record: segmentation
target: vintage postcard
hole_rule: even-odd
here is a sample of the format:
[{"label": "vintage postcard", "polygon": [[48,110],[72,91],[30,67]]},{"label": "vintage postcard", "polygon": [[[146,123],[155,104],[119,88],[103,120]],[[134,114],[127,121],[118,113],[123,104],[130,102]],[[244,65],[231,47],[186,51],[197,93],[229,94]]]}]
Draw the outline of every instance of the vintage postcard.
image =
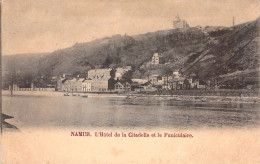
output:
[{"label": "vintage postcard", "polygon": [[1,0],[1,71],[2,75],[1,92],[2,111],[1,116],[1,163],[6,164],[68,164],[73,163],[86,164],[151,163],[170,164],[206,164],[211,163],[222,164],[253,164],[260,163],[260,99],[259,94],[260,68],[260,0],[254,0],[74,0]]}]

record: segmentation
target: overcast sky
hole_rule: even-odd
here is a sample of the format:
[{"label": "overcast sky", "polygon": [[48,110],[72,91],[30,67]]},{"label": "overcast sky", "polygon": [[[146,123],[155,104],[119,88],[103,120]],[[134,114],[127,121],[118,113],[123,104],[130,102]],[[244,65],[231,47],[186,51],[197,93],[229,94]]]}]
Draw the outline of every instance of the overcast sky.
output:
[{"label": "overcast sky", "polygon": [[123,34],[132,35],[172,28],[172,22],[177,14],[188,22],[191,26],[195,26],[199,25],[204,26],[208,25],[217,26],[232,26],[232,17],[235,16],[236,24],[254,20],[260,16],[260,0],[2,0],[2,47],[3,55],[24,53],[49,52],[59,49],[72,46],[76,43],[87,42],[99,38],[116,34]]}]

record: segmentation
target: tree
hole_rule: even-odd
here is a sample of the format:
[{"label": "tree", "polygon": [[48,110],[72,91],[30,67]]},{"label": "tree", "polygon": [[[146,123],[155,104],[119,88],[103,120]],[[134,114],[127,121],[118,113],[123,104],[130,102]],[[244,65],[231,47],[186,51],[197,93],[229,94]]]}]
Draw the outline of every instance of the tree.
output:
[{"label": "tree", "polygon": [[117,53],[116,60],[116,64],[117,66],[120,65],[121,61],[120,53],[119,52],[120,50],[118,48]]},{"label": "tree", "polygon": [[111,77],[108,81],[108,88],[110,91],[114,89],[114,85],[116,84],[116,80],[115,79]]},{"label": "tree", "polygon": [[162,68],[162,71],[163,75],[170,76],[168,75],[172,75],[172,69],[166,66]]},{"label": "tree", "polygon": [[122,81],[132,83],[133,72],[134,71],[130,70],[126,72],[122,75]]},{"label": "tree", "polygon": [[115,78],[116,70],[115,68],[111,68],[113,69],[110,71],[110,74],[111,78],[115,79],[113,78]]},{"label": "tree", "polygon": [[103,68],[109,68],[110,64],[112,64],[112,60],[110,56],[109,57],[109,54],[102,65]]}]

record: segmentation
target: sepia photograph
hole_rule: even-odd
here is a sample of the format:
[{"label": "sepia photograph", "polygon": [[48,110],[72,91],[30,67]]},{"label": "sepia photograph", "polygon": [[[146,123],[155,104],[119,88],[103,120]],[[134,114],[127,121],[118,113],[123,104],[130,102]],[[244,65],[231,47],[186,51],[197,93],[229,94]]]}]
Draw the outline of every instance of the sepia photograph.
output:
[{"label": "sepia photograph", "polygon": [[17,163],[130,163],[250,163],[260,163],[260,96],[259,92],[260,86],[260,0],[254,0],[86,0],[70,1],[66,0],[1,0],[1,71],[2,75],[1,92],[2,99],[1,130],[1,160],[2,164]]}]

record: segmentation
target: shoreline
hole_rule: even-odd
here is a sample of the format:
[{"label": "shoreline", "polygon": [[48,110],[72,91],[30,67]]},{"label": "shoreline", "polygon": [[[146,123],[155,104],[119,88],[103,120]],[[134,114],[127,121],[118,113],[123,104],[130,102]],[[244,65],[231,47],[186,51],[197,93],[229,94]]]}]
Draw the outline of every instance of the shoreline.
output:
[{"label": "shoreline", "polygon": [[[205,96],[210,96],[231,97],[260,97],[260,93],[258,91],[241,89],[242,90],[228,90],[221,89],[217,90],[170,90],[166,90],[150,92],[135,92],[137,91],[123,92],[110,91],[104,92],[74,92],[54,91],[13,91],[13,94],[22,95],[37,95],[58,94],[62,94],[67,93],[72,94],[77,94],[104,95],[127,95],[125,96],[133,95],[162,96]],[[8,90],[2,90],[2,95],[10,95],[10,91]]]},{"label": "shoreline", "polygon": [[[180,102],[188,102],[188,101],[192,102],[213,103],[245,103],[260,104],[260,98],[257,94],[257,96],[237,96],[229,95],[225,96],[213,95],[191,95],[185,94],[181,95],[177,94],[158,94],[136,93],[123,93],[119,94],[117,93],[113,93],[107,94],[102,92],[98,93],[89,92],[87,93],[74,93],[78,95],[79,96],[67,96],[70,97],[74,97],[74,98],[78,97],[78,98],[83,96],[87,94],[89,98],[94,97],[119,97],[124,98],[128,100],[148,100],[150,99],[175,101],[175,102],[179,101]],[[49,96],[64,97],[65,99],[64,93],[67,93],[65,92],[60,92],[36,91],[15,91],[13,96]],[[11,96],[9,91],[3,91],[2,94],[4,96]]]}]

